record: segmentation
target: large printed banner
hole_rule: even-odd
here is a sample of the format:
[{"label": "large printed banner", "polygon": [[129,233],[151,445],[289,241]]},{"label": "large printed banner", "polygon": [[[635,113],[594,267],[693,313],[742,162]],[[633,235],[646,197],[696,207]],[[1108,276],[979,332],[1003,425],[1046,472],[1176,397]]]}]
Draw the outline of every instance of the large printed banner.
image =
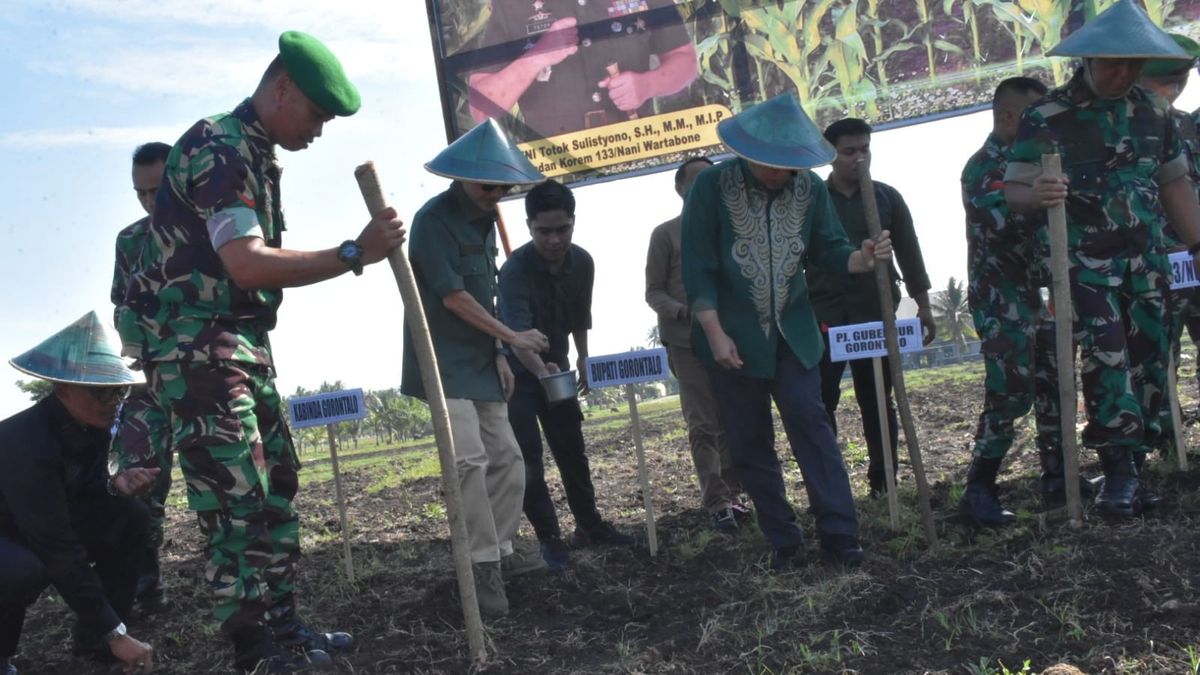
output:
[{"label": "large printed banner", "polygon": [[[501,121],[541,171],[571,183],[664,169],[693,154],[721,152],[715,124],[745,107],[786,91],[794,93],[821,127],[843,116],[864,117],[881,129],[974,110],[989,102],[996,83],[1018,73],[1060,85],[1070,77],[1071,62],[1042,55],[1090,17],[1108,8],[1115,0],[724,0],[427,0],[439,67],[448,136],[455,139],[488,116]],[[1166,29],[1200,36],[1200,0],[1143,0],[1150,17]]]}]

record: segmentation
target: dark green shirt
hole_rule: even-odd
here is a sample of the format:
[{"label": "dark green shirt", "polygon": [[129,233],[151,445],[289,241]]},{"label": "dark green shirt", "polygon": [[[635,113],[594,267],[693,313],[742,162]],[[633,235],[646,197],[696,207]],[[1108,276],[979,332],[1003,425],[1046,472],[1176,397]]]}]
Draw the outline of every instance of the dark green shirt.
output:
[{"label": "dark green shirt", "polygon": [[[495,338],[471,326],[445,307],[442,299],[455,291],[466,291],[486,310],[494,315],[497,290],[495,230],[495,213],[483,211],[470,201],[460,183],[456,182],[448,190],[428,201],[415,215],[412,223],[408,252],[432,338],[445,397],[482,401],[504,401],[496,365],[498,352]],[[404,332],[404,353],[401,391],[407,395],[426,398],[412,338],[406,316]]]},{"label": "dark green shirt", "polygon": [[[825,347],[810,304],[804,269],[810,265],[818,266],[832,275],[845,274],[849,256],[856,250],[848,243],[821,179],[810,171],[798,171],[790,184],[780,191],[770,192],[750,174],[747,162],[738,158],[704,170],[696,179],[687,196],[682,217],[683,278],[692,314],[716,309],[723,330],[732,338],[744,363],[741,374],[766,380],[775,377],[776,351],[785,342],[805,367],[816,367]],[[693,349],[700,358],[711,363],[714,359],[705,335],[697,322],[693,330]]]},{"label": "dark green shirt", "polygon": [[[840,275],[835,277],[818,268],[809,268],[808,279],[813,307],[819,322],[830,327],[882,320],[882,311],[874,272],[849,275],[848,283]],[[912,297],[929,290],[931,286],[923,261],[919,244],[910,212],[899,192],[889,185],[876,181],[874,185],[881,227],[890,231],[895,259],[899,264],[908,294]],[[849,197],[826,184],[834,208],[850,243],[858,248],[869,235],[863,204],[858,189]],[[893,265],[889,265],[893,282],[892,298],[897,305],[900,299],[898,282],[902,278]]]}]

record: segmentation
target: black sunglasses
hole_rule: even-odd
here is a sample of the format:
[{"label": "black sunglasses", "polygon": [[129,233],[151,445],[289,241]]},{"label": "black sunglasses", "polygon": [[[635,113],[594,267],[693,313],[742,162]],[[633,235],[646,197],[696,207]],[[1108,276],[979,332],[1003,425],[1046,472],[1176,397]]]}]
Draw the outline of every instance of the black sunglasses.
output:
[{"label": "black sunglasses", "polygon": [[120,386],[118,387],[87,387],[86,389],[92,398],[98,402],[104,404],[119,402],[126,400],[130,394],[132,388],[129,386]]},{"label": "black sunglasses", "polygon": [[486,192],[493,192],[498,190],[503,193],[509,191],[514,187],[513,185],[493,184],[481,184],[481,189]]}]

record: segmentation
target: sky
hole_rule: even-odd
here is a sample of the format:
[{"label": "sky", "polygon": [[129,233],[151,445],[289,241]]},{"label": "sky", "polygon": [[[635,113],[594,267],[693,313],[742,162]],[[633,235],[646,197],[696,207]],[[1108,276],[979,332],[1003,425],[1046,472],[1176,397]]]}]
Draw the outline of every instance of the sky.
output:
[{"label": "sky", "polygon": [[[108,319],[115,233],[143,215],[130,182],[130,155],[137,145],[150,141],[174,142],[197,119],[234,108],[252,89],[275,52],[278,34],[291,28],[311,33],[330,45],[363,95],[363,109],[353,117],[333,120],[309,150],[280,154],[287,248],[324,249],[356,236],[369,219],[352,172],[363,160],[375,161],[386,196],[406,222],[425,201],[447,188],[447,181],[424,171],[423,165],[446,145],[425,5],[417,0],[269,0],[4,0],[0,5],[0,67],[5,101],[0,107],[0,302],[0,358],[12,359],[92,309]],[[389,267],[381,262],[358,277],[349,274],[319,285],[287,290],[272,339],[280,389],[286,393],[340,379],[347,387],[386,388],[400,384],[403,306]],[[655,318],[643,300],[645,254],[651,229],[680,212],[669,172],[578,188],[575,242],[593,254],[597,269],[590,348],[595,356],[643,345]],[[898,188],[910,206],[935,292],[966,273],[966,249],[958,180],[963,163],[982,144],[990,128],[990,114],[978,113],[874,134],[873,176]],[[13,383],[24,375],[10,369],[7,382],[0,377],[0,419],[29,405]],[[501,204],[514,248],[529,240],[520,200]],[[1200,105],[1200,86],[1192,84],[1178,104],[1186,110]]]}]

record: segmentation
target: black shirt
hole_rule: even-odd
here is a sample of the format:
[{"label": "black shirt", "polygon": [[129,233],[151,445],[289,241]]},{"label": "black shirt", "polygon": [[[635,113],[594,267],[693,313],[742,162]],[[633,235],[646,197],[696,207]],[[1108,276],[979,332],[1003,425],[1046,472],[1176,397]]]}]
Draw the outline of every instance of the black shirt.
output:
[{"label": "black shirt", "polygon": [[[882,320],[882,313],[874,271],[849,275],[849,282],[842,284],[839,279],[823,272],[816,266],[809,266],[807,270],[810,300],[819,323],[829,326],[837,326]],[[899,192],[889,185],[875,181],[875,190],[881,226],[890,231],[895,261],[899,263],[908,296],[913,297],[931,288],[910,212]],[[869,235],[862,201],[858,190],[848,197],[826,182],[832,202],[850,243],[858,248]],[[891,264],[894,303],[898,304],[900,299],[898,283],[902,277]]]},{"label": "black shirt", "polygon": [[[591,307],[595,265],[590,255],[579,246],[571,245],[561,270],[556,275],[550,272],[531,241],[517,249],[500,270],[500,319],[506,326],[518,332],[536,328],[549,338],[549,352],[540,355],[544,362],[557,364],[561,371],[569,370],[569,339],[572,332],[591,329]],[[534,377],[514,355],[509,355],[509,361],[519,381],[536,383]]]},{"label": "black shirt", "polygon": [[59,400],[52,395],[29,408],[0,422],[0,512],[0,536],[10,537],[26,545],[44,564],[50,581],[84,625],[110,631],[121,621],[107,601],[101,581],[90,565],[87,551],[72,527],[72,515],[78,509],[86,509],[93,500],[107,498],[107,456],[111,438],[108,430],[83,427],[73,419]]}]

